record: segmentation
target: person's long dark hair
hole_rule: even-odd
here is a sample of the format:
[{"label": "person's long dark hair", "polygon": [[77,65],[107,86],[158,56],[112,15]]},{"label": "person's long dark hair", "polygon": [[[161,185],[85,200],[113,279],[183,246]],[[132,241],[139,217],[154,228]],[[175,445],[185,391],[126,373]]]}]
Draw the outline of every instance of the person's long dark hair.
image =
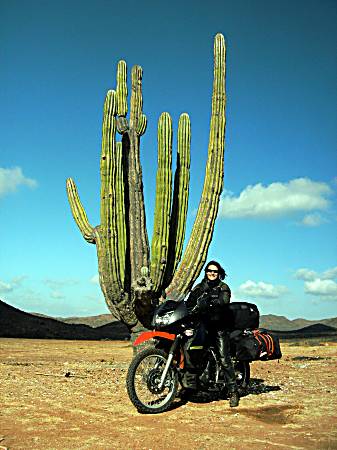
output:
[{"label": "person's long dark hair", "polygon": [[206,277],[206,272],[209,266],[213,265],[217,267],[219,272],[219,279],[222,280],[226,277],[227,274],[226,273],[222,266],[217,261],[213,261],[213,260],[209,262],[208,262],[206,266],[205,267],[205,279]]}]

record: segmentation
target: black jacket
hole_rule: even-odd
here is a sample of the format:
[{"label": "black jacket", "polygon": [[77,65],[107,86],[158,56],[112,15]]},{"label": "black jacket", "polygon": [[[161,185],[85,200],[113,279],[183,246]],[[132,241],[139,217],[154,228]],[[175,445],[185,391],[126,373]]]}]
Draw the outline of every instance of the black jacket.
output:
[{"label": "black jacket", "polygon": [[224,305],[230,303],[231,291],[228,285],[220,280],[216,280],[216,282],[211,282],[206,278],[204,278],[201,283],[197,284],[191,292],[186,301],[186,306],[190,309],[194,308],[197,304],[202,302],[203,304],[200,312],[204,315],[207,321],[214,321],[216,322],[221,320],[222,312]]}]

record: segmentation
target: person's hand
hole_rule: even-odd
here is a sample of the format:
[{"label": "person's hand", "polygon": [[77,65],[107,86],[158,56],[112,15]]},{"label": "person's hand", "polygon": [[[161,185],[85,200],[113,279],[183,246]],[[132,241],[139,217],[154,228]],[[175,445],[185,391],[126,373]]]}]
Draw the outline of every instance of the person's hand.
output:
[{"label": "person's hand", "polygon": [[209,307],[209,302],[207,297],[202,297],[197,300],[197,306],[199,311],[202,312],[208,309]]}]

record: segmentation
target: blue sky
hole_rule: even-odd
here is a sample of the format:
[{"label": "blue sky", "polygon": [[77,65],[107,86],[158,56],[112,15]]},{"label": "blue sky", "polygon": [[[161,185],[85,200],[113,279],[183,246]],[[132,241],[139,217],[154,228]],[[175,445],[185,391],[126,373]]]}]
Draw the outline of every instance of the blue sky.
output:
[{"label": "blue sky", "polygon": [[74,177],[91,223],[97,225],[99,220],[99,167],[102,109],[106,91],[114,86],[117,60],[126,59],[129,71],[134,63],[143,66],[144,111],[149,124],[141,148],[149,236],[152,229],[155,181],[157,120],[163,111],[171,113],[175,130],[181,112],[189,112],[192,127],[191,182],[187,235],[192,226],[202,187],[207,151],[211,98],[213,37],[219,31],[225,35],[227,46],[227,117],[225,153],[225,188],[209,256],[222,262],[229,275],[227,279],[235,298],[256,302],[262,313],[316,319],[337,316],[336,176],[337,92],[336,28],[337,6],[335,1],[212,1],[157,2],[115,1],[33,1],[0,0],[0,206],[2,239],[0,257],[0,298],[21,309],[55,315],[87,315],[108,312],[97,282],[97,264],[95,247],[84,242],[72,218],[66,196],[65,181],[68,176]]}]

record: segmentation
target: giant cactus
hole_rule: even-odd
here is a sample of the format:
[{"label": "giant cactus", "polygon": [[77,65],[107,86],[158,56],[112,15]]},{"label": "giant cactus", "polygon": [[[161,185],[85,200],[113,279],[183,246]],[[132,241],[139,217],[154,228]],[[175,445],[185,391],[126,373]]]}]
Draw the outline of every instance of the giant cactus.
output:
[{"label": "giant cactus", "polygon": [[[172,197],[172,122],[169,113],[162,113],[158,123],[158,162],[153,234],[150,253],[146,225],[140,157],[140,139],[146,128],[147,119],[142,110],[142,69],[138,65],[132,68],[130,115],[127,119],[127,71],[125,61],[118,62],[116,91],[108,91],[104,106],[100,171],[101,175],[101,212],[100,225],[94,227],[90,225],[72,179],[67,179],[67,192],[73,216],[82,234],[88,242],[96,244],[97,249],[100,284],[108,306],[115,317],[121,319],[134,332],[141,324],[148,327],[152,300],[166,295],[178,300],[187,293],[198,276],[205,261],[212,236],[223,183],[224,140],[225,124],[225,45],[223,36],[217,33],[214,43],[214,74],[208,158],[202,195],[192,232],[181,262],[188,202],[190,154],[190,123],[188,114],[182,114],[179,120],[177,146],[177,165],[174,177],[174,188]],[[117,142],[116,131],[122,135],[121,142]]]}]

